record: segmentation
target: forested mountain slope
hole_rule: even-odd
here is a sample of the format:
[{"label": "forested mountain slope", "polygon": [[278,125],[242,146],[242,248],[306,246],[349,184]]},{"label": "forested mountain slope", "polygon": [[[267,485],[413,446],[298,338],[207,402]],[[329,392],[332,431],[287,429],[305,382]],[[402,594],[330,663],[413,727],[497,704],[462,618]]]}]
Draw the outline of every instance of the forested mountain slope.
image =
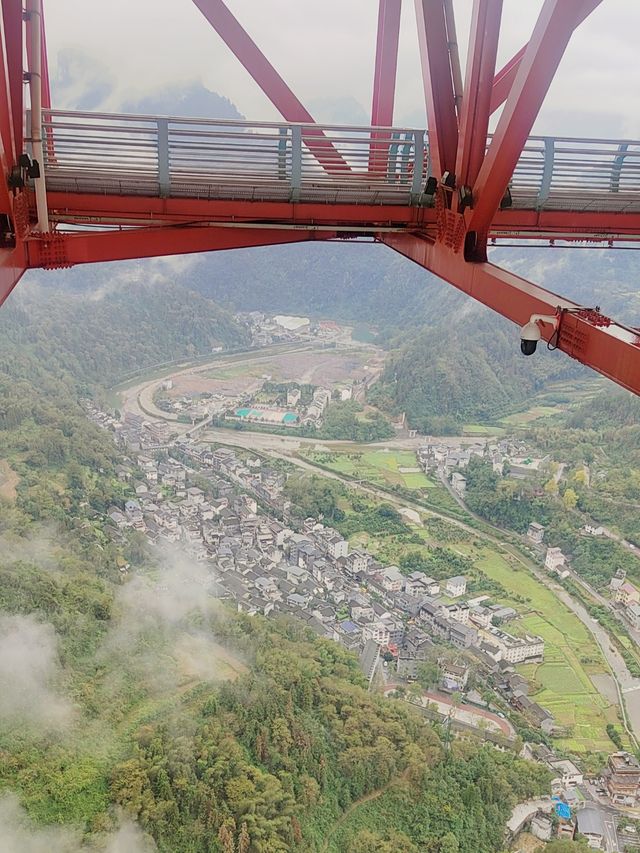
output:
[{"label": "forested mountain slope", "polygon": [[[367,323],[378,330],[379,339],[392,351],[374,401],[393,412],[406,411],[412,423],[428,432],[452,428],[466,420],[489,419],[525,400],[551,380],[590,375],[573,361],[542,347],[533,359],[521,356],[516,327],[383,246],[357,244],[317,244],[234,251],[185,258],[78,267],[63,274],[31,273],[39,288],[25,280],[13,297],[18,309],[28,302],[29,334],[48,338],[71,353],[89,378],[103,380],[168,359],[204,353],[218,342],[230,346],[246,342],[245,331],[232,321],[229,311],[254,309],[328,316],[348,322]],[[636,323],[640,308],[632,278],[635,253],[529,249],[494,251],[495,259],[585,304],[602,303],[602,310]]]},{"label": "forested mountain slope", "polygon": [[0,334],[5,348],[12,344],[22,345],[24,352],[44,362],[54,359],[78,379],[112,385],[126,374],[174,359],[205,354],[217,346],[234,347],[248,343],[247,333],[227,311],[179,283],[153,272],[153,267],[148,265],[143,279],[128,276],[124,270],[112,266],[106,275],[103,268],[82,267],[63,274],[29,273],[0,312]]}]

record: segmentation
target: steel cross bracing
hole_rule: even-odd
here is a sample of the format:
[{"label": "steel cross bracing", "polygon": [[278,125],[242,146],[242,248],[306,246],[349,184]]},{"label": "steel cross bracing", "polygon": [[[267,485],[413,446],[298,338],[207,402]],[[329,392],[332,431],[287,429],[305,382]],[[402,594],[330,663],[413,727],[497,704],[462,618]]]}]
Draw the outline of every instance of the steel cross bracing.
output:
[{"label": "steel cross bracing", "polygon": [[[382,242],[518,324],[524,325],[533,314],[557,315],[558,322],[540,327],[544,339],[628,389],[640,394],[640,334],[488,263],[486,246],[497,240],[591,241],[606,245],[640,240],[640,142],[631,140],[574,139],[531,136],[532,126],[573,31],[598,5],[600,0],[546,0],[528,43],[497,73],[495,66],[503,0],[474,0],[464,80],[461,69],[451,0],[413,0],[429,130],[393,126],[393,110],[402,0],[379,0],[370,127],[320,126],[222,0],[191,0],[283,116],[282,124],[59,111],[51,109],[42,0],[0,0],[0,170],[0,304],[28,267],[55,268],[81,263],[317,240],[351,239],[362,234]],[[501,108],[494,134],[487,134],[490,115]]]}]

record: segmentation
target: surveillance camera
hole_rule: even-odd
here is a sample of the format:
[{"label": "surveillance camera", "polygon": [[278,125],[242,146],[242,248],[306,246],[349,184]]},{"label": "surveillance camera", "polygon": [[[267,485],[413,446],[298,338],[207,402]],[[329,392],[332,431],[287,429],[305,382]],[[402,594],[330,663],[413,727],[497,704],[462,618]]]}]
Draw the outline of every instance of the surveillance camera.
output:
[{"label": "surveillance camera", "polygon": [[534,354],[536,350],[538,341],[541,339],[541,331],[536,321],[532,322],[530,321],[522,327],[520,335],[521,339],[521,352],[526,356],[530,356]]},{"label": "surveillance camera", "polygon": [[530,356],[534,354],[536,350],[538,341],[541,341],[541,334],[540,323],[547,323],[551,325],[556,329],[558,326],[558,316],[533,314],[530,318],[529,322],[522,327],[520,335],[521,341],[521,352],[526,356]]}]

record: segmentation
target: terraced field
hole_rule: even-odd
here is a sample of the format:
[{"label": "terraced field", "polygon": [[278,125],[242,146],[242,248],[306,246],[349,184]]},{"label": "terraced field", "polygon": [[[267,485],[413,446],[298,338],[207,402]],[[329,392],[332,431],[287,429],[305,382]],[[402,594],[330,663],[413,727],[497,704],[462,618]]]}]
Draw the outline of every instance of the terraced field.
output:
[{"label": "terraced field", "polygon": [[[607,751],[612,745],[605,731],[608,722],[619,724],[617,707],[603,697],[591,680],[590,676],[605,674],[608,669],[595,640],[581,621],[545,587],[523,568],[511,565],[497,553],[485,549],[485,555],[477,564],[488,576],[500,582],[510,594],[524,597],[530,610],[528,614],[508,627],[509,631],[541,635],[545,641],[545,659],[543,664],[526,664],[517,668],[528,678],[532,679],[538,688],[530,694],[540,705],[550,711],[561,726],[568,727],[567,737],[560,739],[559,745],[577,752]],[[522,612],[522,603],[515,606]]]}]

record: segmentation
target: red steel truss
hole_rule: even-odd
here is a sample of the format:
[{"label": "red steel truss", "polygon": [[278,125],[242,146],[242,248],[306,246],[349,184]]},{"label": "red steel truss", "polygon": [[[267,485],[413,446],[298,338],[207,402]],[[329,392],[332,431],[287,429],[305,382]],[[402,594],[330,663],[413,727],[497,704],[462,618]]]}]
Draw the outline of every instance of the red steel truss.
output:
[{"label": "red steel truss", "polygon": [[[640,238],[640,198],[619,210],[595,210],[584,204],[511,206],[509,189],[518,160],[573,31],[599,4],[600,0],[545,0],[529,42],[497,73],[495,67],[503,0],[474,0],[465,77],[462,82],[451,0],[414,0],[429,135],[425,181],[410,186],[411,202],[350,200],[347,191],[332,198],[284,197],[171,196],[168,192],[134,195],[59,184],[45,198],[51,233],[38,233],[33,187],[25,171],[26,125],[23,79],[31,64],[31,16],[23,16],[22,0],[0,0],[0,291],[0,305],[26,269],[66,267],[72,264],[370,235],[517,324],[524,325],[533,314],[557,315],[556,325],[542,324],[542,340],[640,395],[640,331],[619,325],[590,307],[578,306],[486,261],[487,242],[497,238],[615,241]],[[401,0],[379,0],[369,152],[365,163],[353,164],[333,138],[315,125],[312,115],[221,0],[192,0],[288,123],[300,123],[297,138],[328,180],[345,181],[342,190],[391,180],[386,171],[402,159],[402,146],[418,143],[392,130]],[[50,104],[45,34],[42,26],[42,102],[45,110]],[[491,114],[502,107],[496,130],[487,145],[487,131]],[[50,127],[45,136],[45,156],[54,150]],[[620,147],[620,164],[628,148]]]}]

